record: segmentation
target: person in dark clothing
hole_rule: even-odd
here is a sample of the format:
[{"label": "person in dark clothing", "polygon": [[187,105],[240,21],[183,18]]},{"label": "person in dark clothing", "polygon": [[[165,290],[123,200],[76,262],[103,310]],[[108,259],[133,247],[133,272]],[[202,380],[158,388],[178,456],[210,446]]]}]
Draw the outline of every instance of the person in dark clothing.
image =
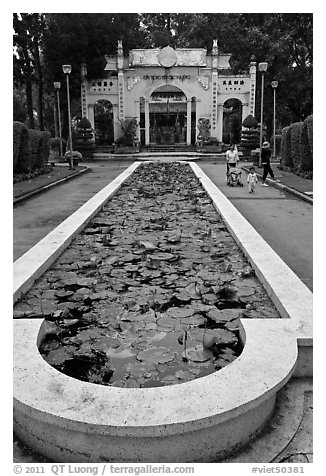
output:
[{"label": "person in dark clothing", "polygon": [[266,187],[269,186],[265,183],[268,173],[274,181],[275,179],[274,174],[271,167],[270,162],[271,154],[270,145],[268,141],[264,142],[262,146],[261,157],[261,163],[263,167],[263,174],[262,181],[261,185]]}]

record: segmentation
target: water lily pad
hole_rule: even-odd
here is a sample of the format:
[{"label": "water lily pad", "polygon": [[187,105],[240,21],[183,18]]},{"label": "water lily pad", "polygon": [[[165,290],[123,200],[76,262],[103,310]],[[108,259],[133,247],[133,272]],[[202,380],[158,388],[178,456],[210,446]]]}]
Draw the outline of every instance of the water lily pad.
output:
[{"label": "water lily pad", "polygon": [[124,388],[139,388],[140,386],[139,382],[136,381],[138,380],[131,379],[127,379],[124,384]]},{"label": "water lily pad", "polygon": [[137,377],[142,376],[146,374],[150,374],[151,372],[155,371],[155,367],[151,363],[147,362],[142,362],[140,363],[129,363],[126,367],[126,373],[130,375],[137,378]]},{"label": "water lily pad", "polygon": [[157,325],[161,327],[164,327],[168,329],[173,329],[176,327],[177,321],[166,314],[162,313],[157,313],[157,317],[158,317],[157,321]]},{"label": "water lily pad", "polygon": [[221,322],[226,322],[231,321],[238,318],[242,315],[242,311],[238,309],[225,309],[221,310],[217,309],[213,309],[209,311],[208,310],[207,316],[214,321],[218,323]]},{"label": "water lily pad", "polygon": [[194,379],[195,379],[195,375],[191,372],[188,370],[180,370],[175,373],[175,377],[180,380],[186,382],[186,381],[190,381]]},{"label": "water lily pad", "polygon": [[181,233],[182,232],[178,231],[171,234],[167,237],[167,241],[170,243],[176,243],[180,242],[181,238]]},{"label": "water lily pad", "polygon": [[204,317],[198,314],[195,314],[187,318],[183,318],[181,319],[181,323],[186,325],[193,326],[197,326],[205,324],[206,321]]},{"label": "water lily pad", "polygon": [[174,353],[171,349],[164,347],[155,347],[139,352],[137,356],[137,360],[144,361],[150,363],[156,364],[169,362],[173,360],[175,356],[175,351]]},{"label": "water lily pad", "polygon": [[188,359],[194,362],[204,362],[210,360],[214,356],[213,352],[208,349],[204,348],[203,347],[202,345],[198,345],[193,348],[189,349],[187,349],[186,356]]},{"label": "water lily pad", "polygon": [[148,251],[156,250],[157,248],[155,244],[150,241],[139,241],[139,246],[143,248]]},{"label": "water lily pad", "polygon": [[172,307],[167,310],[167,315],[175,319],[187,318],[191,316],[195,313],[194,309],[190,308],[178,307]]},{"label": "water lily pad", "polygon": [[244,286],[246,287],[241,287],[241,288],[237,290],[237,296],[242,298],[243,297],[251,296],[256,293],[255,292],[256,288],[248,286]]},{"label": "water lily pad", "polygon": [[176,376],[172,375],[167,375],[169,376],[166,376],[161,379],[160,378],[161,383],[165,384],[166,385],[172,385],[179,384],[180,382],[180,381]]},{"label": "water lily pad", "polygon": [[238,340],[236,336],[233,332],[223,329],[210,329],[206,331],[206,335],[209,336],[214,336],[216,339],[216,344],[219,345],[229,345],[237,343]]},{"label": "water lily pad", "polygon": [[171,260],[175,258],[175,255],[171,254],[172,253],[168,253],[160,252],[162,253],[157,253],[153,254],[150,256],[151,260],[162,261],[167,261]]},{"label": "water lily pad", "polygon": [[107,350],[106,352],[106,356],[110,358],[123,359],[129,358],[134,356],[135,354],[135,352],[129,347],[128,347],[121,350],[120,351],[121,348],[116,349],[112,348]]},{"label": "water lily pad", "polygon": [[105,337],[97,341],[92,344],[92,348],[98,351],[108,354],[111,350],[112,348],[115,349],[119,347],[120,347],[120,343],[118,339],[115,339],[111,337]]},{"label": "water lily pad", "polygon": [[46,358],[46,361],[51,365],[55,366],[59,366],[63,364],[68,360],[71,359],[72,354],[67,351],[67,346],[65,347],[61,347],[52,351],[49,352]]}]

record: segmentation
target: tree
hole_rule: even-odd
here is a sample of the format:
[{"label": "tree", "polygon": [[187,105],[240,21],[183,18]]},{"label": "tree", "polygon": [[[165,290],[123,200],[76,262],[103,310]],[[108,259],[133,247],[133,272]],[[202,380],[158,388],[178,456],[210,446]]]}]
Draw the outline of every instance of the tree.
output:
[{"label": "tree", "polygon": [[26,119],[27,115],[25,108],[23,106],[18,98],[14,94],[13,99],[13,120],[16,121],[24,123]]},{"label": "tree", "polygon": [[33,75],[32,60],[30,56],[29,45],[29,40],[26,26],[19,16],[16,12],[13,16],[14,36],[14,45],[15,49],[14,60],[14,74],[15,72],[14,81],[22,83],[25,83],[27,110],[29,121],[29,127],[34,129],[35,125],[34,119],[33,100],[32,89]]},{"label": "tree", "polygon": [[31,128],[35,127],[34,117],[33,98],[32,86],[35,81],[38,87],[38,121],[40,130],[44,130],[43,93],[43,77],[40,51],[45,24],[43,14],[34,13],[30,14],[24,13],[19,14],[14,13],[13,17],[15,54],[14,57],[14,72],[18,73],[15,79],[26,83],[26,91],[28,114]]}]

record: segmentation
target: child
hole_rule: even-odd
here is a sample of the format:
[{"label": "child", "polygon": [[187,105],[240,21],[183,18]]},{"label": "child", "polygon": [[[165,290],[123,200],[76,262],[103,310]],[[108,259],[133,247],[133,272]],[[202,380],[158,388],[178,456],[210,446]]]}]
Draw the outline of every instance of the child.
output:
[{"label": "child", "polygon": [[257,176],[255,172],[255,168],[253,167],[251,167],[247,178],[249,193],[253,193],[254,191],[255,186],[258,181]]}]

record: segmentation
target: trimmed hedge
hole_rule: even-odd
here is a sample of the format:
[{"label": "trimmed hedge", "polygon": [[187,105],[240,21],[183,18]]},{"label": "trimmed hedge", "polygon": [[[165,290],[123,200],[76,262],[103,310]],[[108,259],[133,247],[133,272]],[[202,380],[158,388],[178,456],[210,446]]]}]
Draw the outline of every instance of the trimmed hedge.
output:
[{"label": "trimmed hedge", "polygon": [[312,135],[312,130],[308,133],[308,129],[313,126],[307,120],[308,118],[302,123],[302,127],[300,137],[300,171],[302,172],[311,171],[313,168],[313,158],[312,149],[310,145],[309,137],[309,133]]},{"label": "trimmed hedge", "polygon": [[[281,158],[281,166],[283,166],[291,169],[296,173],[305,175],[305,176],[312,175],[313,165],[313,116],[311,115],[306,118],[303,122],[294,123],[282,129]],[[307,171],[311,173],[307,175]]]},{"label": "trimmed hedge", "polygon": [[299,171],[300,169],[300,150],[301,146],[300,139],[303,123],[301,122],[297,122],[290,125],[290,133],[291,137],[290,141],[291,149],[292,166],[295,171]]},{"label": "trimmed hedge", "polygon": [[48,161],[50,148],[49,147],[50,132],[35,130],[31,129],[33,130],[29,130],[29,134],[31,147],[31,156],[32,170],[40,168],[46,165]]},{"label": "trimmed hedge", "polygon": [[42,135],[41,131],[33,129],[29,131],[30,142],[31,146],[31,158],[32,170],[33,170],[40,167],[42,163]]},{"label": "trimmed hedge", "polygon": [[293,168],[292,154],[291,151],[291,133],[290,126],[288,126],[282,129],[281,154],[281,165],[285,166],[286,167]]},{"label": "trimmed hedge", "polygon": [[14,120],[13,125],[13,169],[14,173],[27,173],[31,171],[31,153],[29,135],[29,130],[25,124]]},{"label": "trimmed hedge", "polygon": [[32,129],[29,130],[26,125],[17,121],[13,121],[13,170],[14,174],[25,173],[30,173],[32,170],[44,167],[47,164],[50,150],[49,145],[50,133],[46,131],[40,131]]},{"label": "trimmed hedge", "polygon": [[309,115],[304,121],[304,124],[305,122],[307,128],[307,132],[311,154],[313,154],[313,115]]}]

